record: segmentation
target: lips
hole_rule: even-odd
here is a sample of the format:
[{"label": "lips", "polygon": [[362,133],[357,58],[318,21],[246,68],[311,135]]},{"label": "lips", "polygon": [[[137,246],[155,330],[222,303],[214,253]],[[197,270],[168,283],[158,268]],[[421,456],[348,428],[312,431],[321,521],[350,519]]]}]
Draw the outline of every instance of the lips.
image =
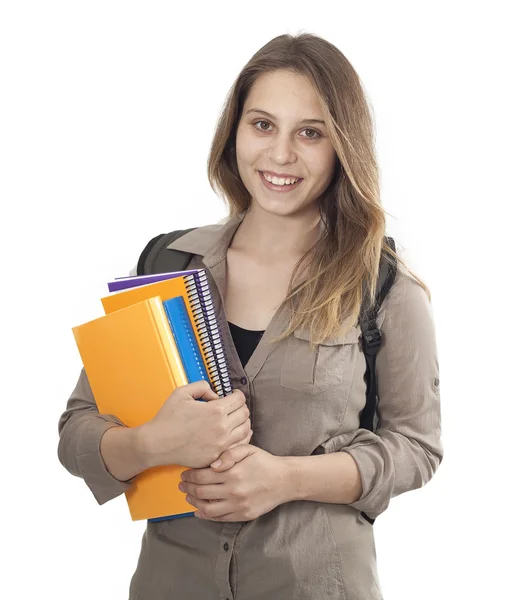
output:
[{"label": "lips", "polygon": [[300,177],[295,175],[289,174],[276,174],[272,172],[264,171],[259,171],[260,173],[265,174],[272,178],[275,177],[279,179],[293,179],[304,179]]},{"label": "lips", "polygon": [[261,180],[264,186],[268,189],[275,192],[284,193],[288,193],[296,190],[299,185],[303,182],[303,178],[299,178],[297,182],[293,184],[282,185],[276,185],[268,181],[264,176],[263,172],[259,171],[258,172]]}]

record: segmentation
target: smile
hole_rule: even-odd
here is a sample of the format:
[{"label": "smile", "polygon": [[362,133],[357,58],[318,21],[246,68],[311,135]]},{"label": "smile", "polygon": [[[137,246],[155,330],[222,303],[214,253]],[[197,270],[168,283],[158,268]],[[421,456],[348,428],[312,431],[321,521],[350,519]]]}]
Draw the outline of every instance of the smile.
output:
[{"label": "smile", "polygon": [[298,179],[295,183],[287,183],[282,180],[278,180],[276,177],[276,181],[283,181],[282,185],[279,183],[275,184],[267,179],[261,171],[258,171],[261,179],[265,187],[273,191],[284,193],[286,193],[294,190],[301,184],[303,180],[302,178]]}]

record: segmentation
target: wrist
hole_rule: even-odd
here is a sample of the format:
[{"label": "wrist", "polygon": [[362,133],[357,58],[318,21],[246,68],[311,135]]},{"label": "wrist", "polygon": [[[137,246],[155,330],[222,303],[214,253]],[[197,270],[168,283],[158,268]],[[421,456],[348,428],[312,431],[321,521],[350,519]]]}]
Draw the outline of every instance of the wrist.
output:
[{"label": "wrist", "polygon": [[304,500],[304,493],[302,485],[302,464],[298,457],[281,457],[281,477],[283,497],[283,503],[300,500]]},{"label": "wrist", "polygon": [[357,464],[351,455],[346,452],[335,452],[330,454],[301,457],[284,457],[284,470],[285,490],[288,497],[286,501],[303,500],[333,503],[350,504],[359,499],[363,493],[361,478]]},{"label": "wrist", "polygon": [[133,446],[135,454],[137,458],[144,470],[157,466],[158,466],[154,444],[154,438],[149,430],[148,423],[132,428],[133,436]]},{"label": "wrist", "polygon": [[166,465],[175,464],[182,464],[181,459],[181,455],[177,446],[172,443],[174,436],[172,432],[168,440],[164,441],[159,435],[160,426],[153,425],[151,420],[135,428],[136,432],[136,440],[135,445],[138,449],[138,453],[142,462],[145,464],[145,469]]},{"label": "wrist", "polygon": [[148,468],[147,464],[140,440],[140,432],[138,427],[132,427],[116,425],[106,430],[100,440],[99,451],[106,468],[112,476],[122,482],[127,482],[135,476]]}]

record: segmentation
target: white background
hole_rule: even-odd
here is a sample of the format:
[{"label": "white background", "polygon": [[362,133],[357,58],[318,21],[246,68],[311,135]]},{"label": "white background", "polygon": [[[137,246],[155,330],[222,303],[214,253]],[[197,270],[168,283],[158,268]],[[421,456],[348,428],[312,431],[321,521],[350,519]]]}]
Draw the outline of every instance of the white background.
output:
[{"label": "white background", "polygon": [[209,3],[5,0],[0,7],[0,176],[2,276],[2,387],[2,598],[124,599],[136,564],[145,523],[131,522],[124,496],[99,507],[83,482],[67,473],[57,459],[57,423],[76,381],[81,364],[70,328],[103,314],[99,298],[107,293],[106,281],[129,273],[146,242],[160,232],[218,222],[226,211],[207,183],[206,161],[217,118],[229,87],[252,54],[276,35],[306,31],[321,35],[340,48],[358,71],[374,109],[384,206],[389,215],[389,228],[432,291],[439,349],[445,459],[428,486],[395,499],[375,524],[378,564],[385,600],[407,600],[508,598],[512,592],[513,497],[508,493],[514,472],[512,432],[514,334],[510,288],[513,277],[513,58],[513,22],[508,17],[509,2],[229,2]]}]

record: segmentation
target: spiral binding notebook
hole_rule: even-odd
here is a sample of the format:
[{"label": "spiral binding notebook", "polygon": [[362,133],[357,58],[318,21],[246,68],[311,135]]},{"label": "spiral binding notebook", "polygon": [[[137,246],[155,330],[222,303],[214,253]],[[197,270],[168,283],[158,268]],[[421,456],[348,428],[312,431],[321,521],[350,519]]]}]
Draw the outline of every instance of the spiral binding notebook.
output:
[{"label": "spiral binding notebook", "polygon": [[116,292],[101,299],[106,315],[113,312],[155,296],[160,296],[163,302],[172,298],[182,296],[194,330],[209,378],[212,387],[219,397],[225,396],[233,391],[229,374],[226,353],[217,318],[207,275],[204,269],[196,269],[191,271],[174,272],[149,276],[145,275],[117,279],[108,283],[109,291]]}]

